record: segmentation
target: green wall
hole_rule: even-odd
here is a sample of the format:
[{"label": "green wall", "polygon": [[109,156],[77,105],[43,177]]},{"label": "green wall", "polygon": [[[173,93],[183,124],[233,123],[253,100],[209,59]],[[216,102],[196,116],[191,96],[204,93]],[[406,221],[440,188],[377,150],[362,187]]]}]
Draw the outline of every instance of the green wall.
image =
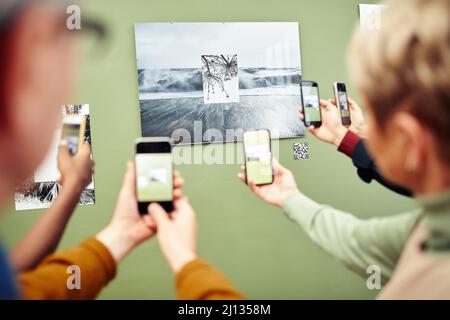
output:
[{"label": "green wall", "polygon": [[[91,0],[84,3],[83,12],[107,22],[112,35],[108,50],[100,54],[89,54],[82,63],[80,87],[73,103],[89,103],[91,107],[93,132],[93,147],[96,164],[95,174],[97,205],[77,208],[61,244],[61,249],[75,245],[84,238],[97,232],[108,223],[113,210],[127,160],[133,159],[133,140],[140,135],[133,24],[137,22],[242,21],[299,21],[301,29],[302,60],[305,79],[314,79],[320,83],[322,97],[331,97],[331,84],[337,80],[349,82],[349,93],[356,97],[346,70],[346,49],[354,26],[358,20],[357,0],[336,1],[332,0],[286,0],[282,1],[254,0],[239,1],[197,0],[159,0]],[[198,216],[199,224],[199,252],[227,275],[246,296],[253,299],[325,299],[373,298],[377,292],[368,290],[363,279],[349,271],[324,253],[308,239],[300,228],[286,218],[281,211],[259,201],[237,180],[238,165],[183,165],[178,167],[186,179],[185,193],[189,196]],[[412,208],[415,203],[394,194],[375,184],[367,185],[358,179],[350,160],[328,145],[309,136],[304,139],[310,143],[311,159],[294,161],[292,155],[292,144],[303,139],[283,140],[280,144],[280,161],[294,172],[300,188],[305,194],[316,200],[356,214],[362,218],[393,213]],[[149,299],[173,298],[173,279],[154,238],[131,254],[121,265],[116,279],[102,292],[100,298]],[[11,208],[2,223],[3,236],[9,245],[17,241],[39,216],[39,212],[15,213]],[[241,144],[228,144],[227,148],[241,148]]]}]

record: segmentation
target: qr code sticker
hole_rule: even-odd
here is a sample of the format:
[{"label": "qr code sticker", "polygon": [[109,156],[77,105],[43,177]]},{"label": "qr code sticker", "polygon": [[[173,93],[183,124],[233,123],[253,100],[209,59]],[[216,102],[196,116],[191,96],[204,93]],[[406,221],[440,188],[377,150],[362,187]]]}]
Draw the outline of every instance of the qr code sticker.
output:
[{"label": "qr code sticker", "polygon": [[293,148],[293,150],[294,160],[305,159],[309,159],[309,148],[308,143],[304,142],[306,143],[294,143]]}]

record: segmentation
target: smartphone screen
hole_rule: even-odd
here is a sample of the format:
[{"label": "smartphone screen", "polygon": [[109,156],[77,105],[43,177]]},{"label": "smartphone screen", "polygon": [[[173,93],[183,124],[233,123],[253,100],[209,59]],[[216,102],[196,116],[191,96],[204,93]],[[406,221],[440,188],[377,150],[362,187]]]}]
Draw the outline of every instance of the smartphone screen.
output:
[{"label": "smartphone screen", "polygon": [[350,112],[349,108],[347,92],[346,91],[346,87],[344,83],[336,83],[335,86],[335,98],[340,110],[341,120],[343,125],[350,125],[351,123]]},{"label": "smartphone screen", "polygon": [[321,118],[320,103],[319,92],[317,83],[310,81],[302,81],[302,95],[304,115],[304,122],[307,127],[312,125],[317,127],[321,125]]},{"label": "smartphone screen", "polygon": [[169,213],[173,210],[173,170],[172,155],[170,149],[170,143],[166,142],[139,142],[137,145],[137,152],[135,157],[137,198],[139,206],[139,210],[141,214],[147,214],[147,208],[150,203],[157,202]]},{"label": "smartphone screen", "polygon": [[62,131],[61,138],[67,142],[70,154],[75,156],[81,143],[85,142],[84,141],[86,129],[86,120],[87,122],[86,116],[82,115],[77,115],[75,116],[68,116],[64,119]]},{"label": "smartphone screen", "polygon": [[244,146],[246,169],[246,181],[252,181],[257,185],[271,184],[273,182],[272,159],[270,140],[270,132],[267,130],[258,130],[256,131],[249,131],[245,132],[243,138],[244,142]]}]

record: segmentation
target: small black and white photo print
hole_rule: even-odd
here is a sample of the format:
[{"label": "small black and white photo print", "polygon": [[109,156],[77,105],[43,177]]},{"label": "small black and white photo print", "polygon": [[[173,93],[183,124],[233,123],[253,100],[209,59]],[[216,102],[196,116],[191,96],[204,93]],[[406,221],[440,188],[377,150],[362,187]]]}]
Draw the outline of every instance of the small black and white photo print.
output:
[{"label": "small black and white photo print", "polygon": [[[53,142],[43,162],[35,172],[32,178],[25,182],[16,189],[15,198],[15,207],[17,211],[39,209],[50,207],[63,187],[58,182],[60,175],[57,165],[58,147],[62,138],[68,142],[69,146],[69,150],[75,153],[78,147],[78,142],[81,140],[91,144],[91,130],[90,111],[88,103],[81,105],[70,105],[62,106],[62,124],[55,130]],[[95,205],[95,192],[94,177],[92,177],[92,181],[81,194],[79,204],[84,205]],[[80,127],[83,121],[83,131],[75,129]],[[67,128],[67,132],[63,131]]]}]

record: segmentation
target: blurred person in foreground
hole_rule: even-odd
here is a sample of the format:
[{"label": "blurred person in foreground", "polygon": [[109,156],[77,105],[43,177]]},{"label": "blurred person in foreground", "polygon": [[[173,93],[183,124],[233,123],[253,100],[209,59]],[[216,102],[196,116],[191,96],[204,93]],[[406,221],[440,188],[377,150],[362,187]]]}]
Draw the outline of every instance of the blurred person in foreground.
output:
[{"label": "blurred person in foreground", "polygon": [[[0,3],[0,40],[2,44],[0,55],[0,156],[0,207],[4,206],[9,196],[13,194],[16,187],[31,175],[44,158],[49,147],[60,115],[61,106],[69,100],[74,83],[77,57],[74,37],[66,27],[66,7],[69,3],[59,0],[5,0]],[[68,155],[67,146],[61,145],[58,164],[62,174],[63,189],[67,190],[44,215],[13,251],[10,262],[4,249],[0,249],[0,299],[94,299],[116,274],[118,264],[137,246],[154,235],[156,231],[155,224],[149,215],[139,216],[135,191],[135,167],[129,162],[112,221],[102,231],[70,250],[46,256],[54,250],[61,236],[68,218],[79,198],[78,192],[88,183],[92,172],[89,146],[82,146],[77,159]],[[195,251],[187,255],[178,255],[171,264],[177,273],[177,296],[185,299],[241,297],[222,275],[196,257]],[[195,224],[195,217],[189,203],[181,194],[182,176],[176,171],[174,177],[174,199],[177,212],[173,220],[182,219],[189,220],[191,225]],[[68,266],[77,266],[81,272],[80,289],[71,290],[68,285]],[[202,289],[201,283],[205,280],[205,271],[208,279],[220,284],[220,291]],[[164,224],[160,229],[160,238],[167,238],[167,244],[171,243],[171,238],[180,234],[166,234]],[[50,224],[56,221],[57,227]],[[16,276],[14,266],[18,272]]]},{"label": "blurred person in foreground", "polygon": [[[22,182],[32,175],[45,156],[50,145],[61,114],[61,106],[67,102],[70,96],[74,78],[77,53],[74,37],[66,28],[65,1],[7,0],[0,3],[0,39],[2,43],[0,62],[0,148],[0,205],[4,205],[6,200]],[[148,220],[130,214],[126,219],[122,219],[128,199],[119,201],[115,215],[110,225],[94,237],[90,238],[71,250],[51,255],[59,242],[65,226],[79,199],[81,192],[91,179],[93,163],[90,159],[90,147],[83,144],[76,157],[71,157],[66,144],[61,144],[58,159],[63,189],[51,208],[41,216],[37,223],[13,250],[9,263],[4,249],[0,254],[0,299],[30,298],[35,299],[90,299],[95,297],[103,286],[114,277],[117,263],[135,246],[152,235],[155,231]],[[67,268],[71,265],[78,265],[81,271],[81,290],[69,290],[67,283]]]}]

